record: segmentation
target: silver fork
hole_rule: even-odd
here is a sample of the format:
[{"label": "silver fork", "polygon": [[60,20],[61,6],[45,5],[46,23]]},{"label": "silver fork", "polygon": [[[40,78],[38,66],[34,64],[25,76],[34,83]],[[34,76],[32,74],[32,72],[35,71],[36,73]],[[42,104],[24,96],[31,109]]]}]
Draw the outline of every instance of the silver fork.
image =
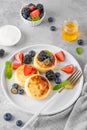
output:
[{"label": "silver fork", "polygon": [[65,86],[59,89],[61,90],[57,91],[60,93],[61,92],[66,88],[67,89],[73,89],[71,88],[75,87],[76,84],[82,75],[82,72],[80,70],[76,69],[74,73],[68,78],[66,79],[68,82],[69,83]]}]

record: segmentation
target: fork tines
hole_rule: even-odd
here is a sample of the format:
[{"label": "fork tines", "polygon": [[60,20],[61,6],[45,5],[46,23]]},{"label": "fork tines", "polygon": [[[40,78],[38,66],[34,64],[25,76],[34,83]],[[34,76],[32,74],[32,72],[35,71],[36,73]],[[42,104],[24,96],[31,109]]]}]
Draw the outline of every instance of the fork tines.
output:
[{"label": "fork tines", "polygon": [[76,67],[76,69],[70,77],[66,79],[66,80],[70,82],[65,86],[64,85],[61,89],[60,87],[60,90],[58,91],[59,93],[63,91],[63,89],[68,88],[68,89],[72,89],[78,81],[82,75],[82,72],[78,69]]},{"label": "fork tines", "polygon": [[76,69],[74,73],[67,79],[70,83],[70,84],[74,86],[82,75],[82,72],[80,70]]}]

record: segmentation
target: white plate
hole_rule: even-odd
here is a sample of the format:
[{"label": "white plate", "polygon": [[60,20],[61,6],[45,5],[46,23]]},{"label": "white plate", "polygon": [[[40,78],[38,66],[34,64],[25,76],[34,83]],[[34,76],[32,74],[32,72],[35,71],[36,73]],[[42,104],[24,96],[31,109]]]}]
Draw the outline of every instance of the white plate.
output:
[{"label": "white plate", "polygon": [[[29,97],[25,94],[26,95],[18,95],[12,94],[10,90],[11,88],[12,83],[14,83],[14,74],[11,80],[7,80],[4,75],[4,70],[3,68],[2,79],[2,87],[7,98],[18,108],[28,113],[32,113],[33,114],[38,111],[40,107],[56,93],[56,91],[52,91],[48,97],[46,99],[42,100],[36,100]],[[80,94],[82,89],[83,81],[83,76],[82,76],[77,84],[73,89],[69,90],[65,90],[60,93],[59,95],[59,92],[53,103],[46,107],[48,108],[46,109],[40,114],[45,115],[50,115],[60,112],[64,110],[70,106],[76,101]],[[21,51],[25,53],[29,52],[29,50],[33,50],[38,51],[42,50],[47,49],[53,52],[54,53],[60,51],[58,50],[63,50],[65,54],[66,58],[64,62],[60,62],[58,65],[58,67],[61,67],[65,65],[72,64],[77,67],[81,70],[80,66],[76,60],[71,54],[64,50],[58,47],[50,45],[43,45],[37,44],[39,45],[28,46],[30,47],[24,48],[18,51]],[[63,80],[67,78],[70,75],[68,75],[63,72],[61,72],[61,77]],[[10,56],[12,57],[8,59],[11,60],[12,60],[14,55],[12,56]]]},{"label": "white plate", "polygon": [[11,25],[5,25],[1,27],[0,28],[0,45],[7,46],[13,46],[13,45],[17,44],[21,37],[21,33],[19,29],[15,26]]}]

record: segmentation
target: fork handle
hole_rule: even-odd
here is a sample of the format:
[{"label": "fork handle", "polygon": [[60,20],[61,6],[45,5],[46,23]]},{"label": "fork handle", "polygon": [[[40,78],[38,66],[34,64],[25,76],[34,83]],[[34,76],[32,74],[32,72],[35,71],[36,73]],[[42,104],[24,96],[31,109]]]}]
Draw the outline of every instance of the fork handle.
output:
[{"label": "fork handle", "polygon": [[[54,101],[54,99],[58,94],[58,92],[48,100],[39,110],[39,111],[36,112],[31,118],[32,119],[29,119],[25,125],[21,128],[21,130],[25,130],[26,127],[39,116],[42,110],[44,109],[45,110],[48,106],[49,108],[49,104],[53,102],[51,101]],[[32,126],[32,125],[31,124],[31,126]]]},{"label": "fork handle", "polygon": [[60,93],[65,89],[65,86],[59,89],[61,90],[57,91]]}]

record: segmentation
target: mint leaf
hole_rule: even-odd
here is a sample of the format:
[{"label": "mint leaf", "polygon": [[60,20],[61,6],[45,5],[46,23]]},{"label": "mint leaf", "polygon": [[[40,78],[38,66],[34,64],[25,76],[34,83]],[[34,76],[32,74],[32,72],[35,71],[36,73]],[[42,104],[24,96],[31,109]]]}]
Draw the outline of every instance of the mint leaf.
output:
[{"label": "mint leaf", "polygon": [[65,86],[69,84],[69,82],[70,81],[66,80],[62,82],[61,81],[62,86]]},{"label": "mint leaf", "polygon": [[10,79],[12,77],[12,73],[11,62],[10,61],[6,61],[5,64],[5,74],[6,78]]},{"label": "mint leaf", "polygon": [[50,57],[50,51],[48,50],[44,50],[44,52],[46,52]]},{"label": "mint leaf", "polygon": [[32,19],[31,17],[32,21],[35,21],[35,18],[32,17]]},{"label": "mint leaf", "polygon": [[10,61],[6,61],[5,63],[6,67],[11,67],[11,62]]},{"label": "mint leaf", "polygon": [[54,86],[53,89],[53,90],[57,90],[60,89],[60,88],[65,86],[69,84],[69,82],[70,81],[66,80],[62,82],[61,83]]},{"label": "mint leaf", "polygon": [[39,16],[35,18],[35,22],[36,21],[40,20],[40,17]]},{"label": "mint leaf", "polygon": [[35,17],[28,18],[29,21],[36,21],[40,20],[40,17],[39,16],[37,17],[33,18]]},{"label": "mint leaf", "polygon": [[6,78],[11,79],[12,75],[12,69],[10,68],[6,68],[5,70],[5,74]]},{"label": "mint leaf", "polygon": [[56,85],[53,87],[53,90],[57,90],[61,88],[62,87],[61,83]]},{"label": "mint leaf", "polygon": [[29,17],[27,20],[32,21],[32,18]]},{"label": "mint leaf", "polygon": [[81,55],[83,51],[84,50],[80,47],[77,47],[76,50],[77,54]]}]

